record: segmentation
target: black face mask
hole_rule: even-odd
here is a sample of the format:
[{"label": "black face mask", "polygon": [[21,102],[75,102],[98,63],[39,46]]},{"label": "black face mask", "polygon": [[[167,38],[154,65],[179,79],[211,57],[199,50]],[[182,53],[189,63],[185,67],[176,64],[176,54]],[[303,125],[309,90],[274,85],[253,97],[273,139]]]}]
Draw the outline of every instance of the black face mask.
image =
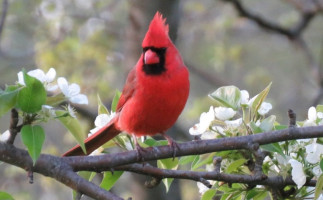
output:
[{"label": "black face mask", "polygon": [[143,71],[148,75],[157,75],[161,74],[166,71],[165,64],[165,54],[167,49],[165,48],[148,47],[144,47],[146,48],[143,48],[144,55],[147,50],[150,50],[156,53],[159,58],[159,62],[158,63],[150,64],[146,64],[144,59],[143,62]]}]

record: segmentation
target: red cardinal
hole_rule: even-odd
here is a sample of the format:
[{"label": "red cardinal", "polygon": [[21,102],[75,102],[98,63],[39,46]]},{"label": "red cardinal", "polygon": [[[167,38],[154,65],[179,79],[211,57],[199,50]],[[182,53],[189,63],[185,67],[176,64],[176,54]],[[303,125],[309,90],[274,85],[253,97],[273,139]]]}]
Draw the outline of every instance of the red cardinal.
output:
[{"label": "red cardinal", "polygon": [[[168,25],[165,24],[165,20],[158,11],[152,20],[148,30],[142,43],[143,52],[140,57],[135,67],[130,71],[117,106],[116,116],[105,126],[85,140],[87,155],[123,131],[136,136],[163,134],[164,136],[174,148],[174,144],[170,137],[164,134],[176,121],[185,106],[189,92],[189,72],[184,64],[180,54],[168,36]],[[62,156],[85,155],[78,144]],[[138,144],[136,143],[138,152]]]}]

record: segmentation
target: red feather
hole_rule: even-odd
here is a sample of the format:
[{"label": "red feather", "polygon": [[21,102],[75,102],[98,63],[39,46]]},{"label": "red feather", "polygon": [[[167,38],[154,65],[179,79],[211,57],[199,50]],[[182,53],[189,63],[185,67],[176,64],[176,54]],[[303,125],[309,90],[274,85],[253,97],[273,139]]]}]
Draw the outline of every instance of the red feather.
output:
[{"label": "red feather", "polygon": [[[153,135],[166,132],[176,121],[185,106],[189,92],[189,73],[177,49],[168,36],[168,25],[165,24],[165,20],[158,11],[152,21],[142,43],[143,49],[148,48],[165,50],[163,69],[157,74],[150,74],[144,71],[144,52],[140,57],[136,65],[130,72],[128,76],[119,101],[117,107],[117,113],[114,119],[107,125],[85,140],[87,155],[114,137],[122,131],[138,136],[147,135]],[[84,155],[79,145],[77,145],[62,156]],[[155,61],[160,59],[152,58]]]}]

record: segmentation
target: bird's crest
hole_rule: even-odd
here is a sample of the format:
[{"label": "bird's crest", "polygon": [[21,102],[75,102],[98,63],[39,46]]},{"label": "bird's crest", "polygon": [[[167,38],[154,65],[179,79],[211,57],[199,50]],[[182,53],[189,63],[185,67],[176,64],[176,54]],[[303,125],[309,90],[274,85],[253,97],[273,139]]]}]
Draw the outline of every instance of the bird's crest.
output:
[{"label": "bird's crest", "polygon": [[166,25],[166,19],[164,19],[161,13],[157,11],[154,17],[151,22],[148,30],[142,43],[142,47],[149,47],[149,46],[158,48],[161,47],[167,47],[170,42],[171,42],[170,39],[168,35],[169,27],[167,23]]}]

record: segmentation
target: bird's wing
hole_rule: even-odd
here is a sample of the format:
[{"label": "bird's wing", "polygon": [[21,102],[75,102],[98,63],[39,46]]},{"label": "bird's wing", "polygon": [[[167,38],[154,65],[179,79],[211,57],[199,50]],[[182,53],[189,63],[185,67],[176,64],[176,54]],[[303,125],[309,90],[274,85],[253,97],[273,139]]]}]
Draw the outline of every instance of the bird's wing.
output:
[{"label": "bird's wing", "polygon": [[136,79],[136,67],[134,67],[129,73],[121,95],[119,101],[117,105],[116,111],[119,112],[120,112],[125,104],[128,100],[128,99],[132,97],[135,91]]}]

